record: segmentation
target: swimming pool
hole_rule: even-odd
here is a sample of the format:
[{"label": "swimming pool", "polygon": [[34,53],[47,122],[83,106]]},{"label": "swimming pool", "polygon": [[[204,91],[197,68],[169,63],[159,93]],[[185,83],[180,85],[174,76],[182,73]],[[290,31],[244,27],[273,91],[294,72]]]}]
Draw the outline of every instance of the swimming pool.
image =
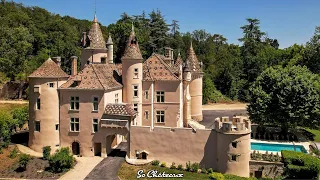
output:
[{"label": "swimming pool", "polygon": [[280,152],[282,150],[289,150],[294,151],[307,153],[306,149],[302,146],[300,145],[296,145],[282,144],[277,144],[261,143],[251,142],[251,150],[262,151],[267,151]]}]

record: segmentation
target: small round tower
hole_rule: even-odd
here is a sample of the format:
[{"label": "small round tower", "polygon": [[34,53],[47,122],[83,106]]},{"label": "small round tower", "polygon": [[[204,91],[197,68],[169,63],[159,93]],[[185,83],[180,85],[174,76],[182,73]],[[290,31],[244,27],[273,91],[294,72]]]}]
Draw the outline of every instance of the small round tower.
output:
[{"label": "small round tower", "polygon": [[129,37],[125,50],[124,54],[122,57],[122,71],[123,93],[123,102],[133,104],[134,108],[138,113],[136,117],[133,122],[134,125],[142,125],[142,89],[143,67],[143,58],[140,51],[137,39],[135,34],[133,24],[132,26],[132,30]]},{"label": "small round tower", "polygon": [[202,84],[203,78],[202,65],[198,60],[196,55],[193,49],[192,42],[191,43],[190,48],[188,52],[187,63],[189,63],[190,69],[192,73],[192,79],[190,83],[191,106],[191,115],[192,119],[197,121],[201,121],[203,120],[202,109]]},{"label": "small round tower", "polygon": [[51,146],[52,152],[59,146],[59,102],[58,87],[67,81],[69,76],[58,66],[59,61],[55,62],[49,58],[48,60],[43,63],[40,67],[29,76],[29,142],[28,146],[37,152],[42,152],[42,148],[45,146]]},{"label": "small round tower", "polygon": [[250,169],[249,164],[251,147],[250,149],[251,135],[250,137],[251,131],[251,123],[247,117],[238,116],[231,119],[228,117],[216,118],[215,121],[214,128],[217,133],[217,143],[218,147],[217,152],[217,157],[218,171],[224,173],[228,174],[232,174],[245,177],[249,177],[250,173]]},{"label": "small round tower", "polygon": [[106,43],[108,51],[108,61],[109,63],[113,63],[113,43],[110,32],[109,35],[109,37],[107,43]]}]

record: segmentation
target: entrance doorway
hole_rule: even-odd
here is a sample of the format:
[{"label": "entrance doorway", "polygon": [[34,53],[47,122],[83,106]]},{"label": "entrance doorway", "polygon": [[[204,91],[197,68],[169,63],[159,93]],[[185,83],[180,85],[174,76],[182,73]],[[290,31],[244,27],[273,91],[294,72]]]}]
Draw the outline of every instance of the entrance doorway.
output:
[{"label": "entrance doorway", "polygon": [[75,155],[79,155],[80,153],[80,144],[77,142],[73,142],[72,145],[72,153]]},{"label": "entrance doorway", "polygon": [[110,135],[106,137],[106,150],[107,156],[116,157],[125,157],[127,152],[128,147],[128,143],[126,141],[124,142],[122,141],[123,139],[122,135],[116,134],[112,135]]},{"label": "entrance doorway", "polygon": [[94,155],[97,156],[101,156],[101,143],[94,143]]}]

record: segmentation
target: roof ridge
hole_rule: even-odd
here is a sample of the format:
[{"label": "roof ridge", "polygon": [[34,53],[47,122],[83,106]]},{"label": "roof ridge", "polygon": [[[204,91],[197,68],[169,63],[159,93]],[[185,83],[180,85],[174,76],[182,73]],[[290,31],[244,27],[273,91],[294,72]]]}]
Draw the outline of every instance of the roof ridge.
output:
[{"label": "roof ridge", "polygon": [[171,70],[169,66],[157,55],[159,54],[155,54],[155,55],[165,67],[176,79],[179,79]]}]

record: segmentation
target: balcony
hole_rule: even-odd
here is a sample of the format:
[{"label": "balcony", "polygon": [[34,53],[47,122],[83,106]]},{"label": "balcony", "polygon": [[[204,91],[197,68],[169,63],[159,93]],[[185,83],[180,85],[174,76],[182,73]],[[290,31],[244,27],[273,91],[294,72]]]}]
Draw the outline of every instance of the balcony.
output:
[{"label": "balcony", "polygon": [[124,120],[110,119],[101,119],[101,127],[105,127],[105,128],[109,127],[114,128],[125,128],[129,129],[129,122],[128,120]]}]

